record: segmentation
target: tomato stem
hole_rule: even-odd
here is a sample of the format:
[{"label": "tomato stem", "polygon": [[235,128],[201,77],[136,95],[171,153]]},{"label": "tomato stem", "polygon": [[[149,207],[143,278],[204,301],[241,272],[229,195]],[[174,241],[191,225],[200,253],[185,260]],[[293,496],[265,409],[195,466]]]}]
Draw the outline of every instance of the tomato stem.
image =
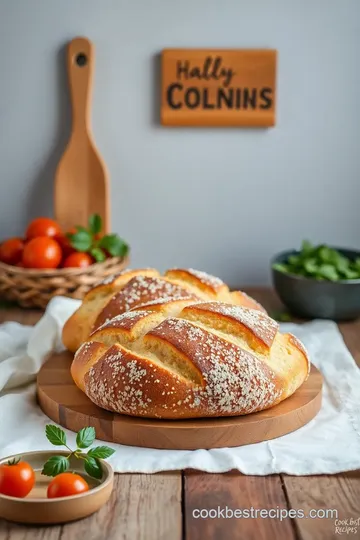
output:
[{"label": "tomato stem", "polygon": [[7,465],[12,466],[16,465],[21,461],[21,457],[17,458],[14,458],[10,460],[8,460]]}]

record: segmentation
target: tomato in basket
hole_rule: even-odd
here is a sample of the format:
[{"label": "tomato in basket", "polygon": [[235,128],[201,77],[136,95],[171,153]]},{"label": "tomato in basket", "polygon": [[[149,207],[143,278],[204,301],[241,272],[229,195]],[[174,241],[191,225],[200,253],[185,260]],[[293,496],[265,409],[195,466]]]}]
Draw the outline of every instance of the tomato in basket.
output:
[{"label": "tomato in basket", "polygon": [[94,262],[93,258],[87,253],[81,252],[75,252],[71,254],[64,260],[64,261],[62,265],[64,268],[70,268],[74,267],[79,268],[86,268],[93,264]]},{"label": "tomato in basket", "polygon": [[17,265],[21,261],[24,247],[24,241],[20,238],[11,238],[3,242],[0,246],[0,261],[10,265]]},{"label": "tomato in basket", "polygon": [[40,217],[33,220],[29,225],[26,231],[26,238],[29,240],[38,237],[45,237],[43,236],[51,237],[55,237],[61,235],[61,229],[58,223],[54,220],[49,218],[44,217]]},{"label": "tomato in basket", "polygon": [[25,268],[42,269],[54,269],[59,266],[62,258],[62,252],[58,243],[52,238],[44,236],[42,237],[34,238],[28,242],[25,246],[22,259],[23,264]]}]

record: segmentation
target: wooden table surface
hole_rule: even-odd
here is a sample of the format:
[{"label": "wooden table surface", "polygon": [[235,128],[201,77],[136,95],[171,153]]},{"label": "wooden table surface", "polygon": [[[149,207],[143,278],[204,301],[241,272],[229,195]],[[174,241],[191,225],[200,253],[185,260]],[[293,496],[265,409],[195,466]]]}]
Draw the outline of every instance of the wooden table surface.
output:
[{"label": "wooden table surface", "polygon": [[[334,518],[318,519],[231,519],[217,518],[197,519],[192,516],[193,509],[230,508],[269,508],[302,509],[306,512],[311,509],[333,508],[338,510],[338,519],[360,518],[360,471],[331,475],[297,477],[284,474],[261,477],[243,475],[237,472],[222,474],[211,474],[194,471],[178,471],[151,475],[139,474],[116,474],[115,487],[109,503],[93,516],[72,524],[49,527],[30,527],[20,526],[0,520],[0,540],[77,540],[83,537],[87,540],[230,540],[234,539],[255,540],[329,540],[341,537],[335,530]],[[345,341],[360,367],[360,321],[338,324]],[[0,321],[15,320],[25,324],[34,324],[41,314],[37,312],[16,310],[0,311]],[[269,310],[281,309],[280,303],[269,289],[247,289],[255,297]],[[348,538],[360,538],[360,525],[356,532],[342,535]]]}]

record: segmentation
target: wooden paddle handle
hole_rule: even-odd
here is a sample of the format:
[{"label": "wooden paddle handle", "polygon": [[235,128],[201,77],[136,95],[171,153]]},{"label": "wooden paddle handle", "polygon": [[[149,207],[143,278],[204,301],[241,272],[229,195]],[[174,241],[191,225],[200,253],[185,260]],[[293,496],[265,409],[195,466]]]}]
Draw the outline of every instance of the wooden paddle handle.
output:
[{"label": "wooden paddle handle", "polygon": [[67,65],[72,107],[73,131],[84,130],[90,131],[90,112],[92,88],[92,82],[94,66],[94,48],[91,42],[87,38],[81,37],[77,37],[68,44],[67,55]]}]

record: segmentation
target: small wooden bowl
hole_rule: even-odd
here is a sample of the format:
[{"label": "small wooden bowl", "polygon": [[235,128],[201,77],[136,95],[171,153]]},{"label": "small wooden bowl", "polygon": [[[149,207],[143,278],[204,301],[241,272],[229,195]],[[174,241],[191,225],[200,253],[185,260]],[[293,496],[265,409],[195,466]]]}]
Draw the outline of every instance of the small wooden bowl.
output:
[{"label": "small wooden bowl", "polygon": [[101,460],[103,471],[103,477],[100,481],[90,477],[83,471],[83,461],[75,458],[70,459],[70,470],[80,474],[88,482],[90,490],[82,494],[66,497],[62,497],[51,499],[47,499],[47,488],[53,477],[42,476],[41,471],[44,464],[52,455],[68,455],[68,452],[59,451],[55,449],[54,451],[39,451],[20,454],[1,459],[0,464],[6,463],[9,459],[20,458],[30,464],[35,471],[36,482],[34,488],[26,498],[17,498],[0,494],[0,518],[19,523],[34,524],[55,524],[73,521],[89,516],[101,508],[109,500],[113,487],[114,475],[112,467],[106,462]]}]

